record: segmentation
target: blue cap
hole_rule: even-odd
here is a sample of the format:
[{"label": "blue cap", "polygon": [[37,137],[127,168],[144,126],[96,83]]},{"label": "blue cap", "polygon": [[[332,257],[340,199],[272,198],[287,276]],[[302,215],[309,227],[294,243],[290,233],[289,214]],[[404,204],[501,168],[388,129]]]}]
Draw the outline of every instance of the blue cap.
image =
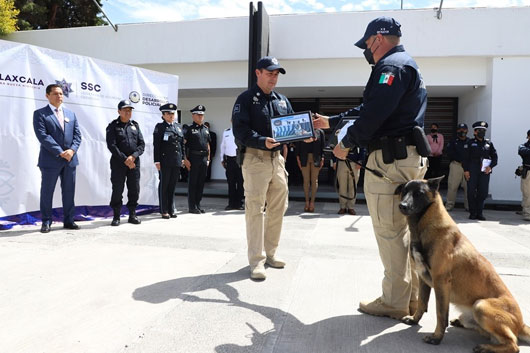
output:
[{"label": "blue cap", "polygon": [[286,73],[285,69],[280,65],[278,60],[274,57],[270,56],[265,56],[258,60],[258,61],[256,65],[256,69],[265,69],[269,71],[279,70],[282,74]]},{"label": "blue cap", "polygon": [[401,37],[400,23],[393,18],[387,17],[378,17],[370,22],[367,27],[364,36],[359,40],[354,45],[362,49],[366,49],[367,47],[365,42],[370,36],[378,34],[387,35],[393,35]]},{"label": "blue cap", "polygon": [[134,109],[134,108],[130,100],[121,100],[118,105],[118,110],[120,110],[124,108],[130,108]]},{"label": "blue cap", "polygon": [[165,112],[174,113],[177,109],[177,105],[172,103],[168,103],[163,105],[158,109],[163,113]]},{"label": "blue cap", "polygon": [[487,129],[488,127],[488,123],[484,121],[478,121],[474,123],[473,122],[472,126],[474,129],[478,129],[482,128],[483,129]]},{"label": "blue cap", "polygon": [[466,129],[467,131],[468,127],[465,123],[461,123],[457,125],[457,129]]},{"label": "blue cap", "polygon": [[190,110],[191,113],[194,114],[204,115],[206,110],[204,105],[199,105]]}]

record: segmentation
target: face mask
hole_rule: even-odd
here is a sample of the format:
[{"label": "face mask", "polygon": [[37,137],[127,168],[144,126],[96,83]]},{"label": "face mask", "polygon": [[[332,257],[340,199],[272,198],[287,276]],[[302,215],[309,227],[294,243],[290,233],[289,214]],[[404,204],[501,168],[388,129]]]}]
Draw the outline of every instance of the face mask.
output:
[{"label": "face mask", "polygon": [[456,132],[458,133],[456,134],[460,137],[464,137],[466,136],[466,132],[465,131]]},{"label": "face mask", "polygon": [[[369,48],[367,47],[363,52],[365,58],[370,65],[375,65],[375,62],[371,48],[375,42],[376,38],[374,38],[374,40]],[[376,51],[378,48],[377,46]],[[375,53],[375,50],[374,51]]]},{"label": "face mask", "polygon": [[431,129],[431,133],[435,133],[439,130],[436,129]]},{"label": "face mask", "polygon": [[477,137],[481,138],[481,139],[485,137],[486,131],[482,129],[478,131],[477,132]]}]

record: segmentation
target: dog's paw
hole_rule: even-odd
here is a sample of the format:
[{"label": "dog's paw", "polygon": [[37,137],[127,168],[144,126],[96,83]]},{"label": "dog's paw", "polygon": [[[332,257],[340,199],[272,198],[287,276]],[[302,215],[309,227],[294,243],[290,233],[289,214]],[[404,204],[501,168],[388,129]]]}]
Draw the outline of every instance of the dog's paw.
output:
[{"label": "dog's paw", "polygon": [[488,348],[487,347],[486,345],[478,345],[474,347],[473,350],[474,353],[493,353],[495,352]]},{"label": "dog's paw", "polygon": [[419,322],[415,321],[413,316],[409,315],[410,316],[406,316],[401,319],[402,322],[409,325],[417,325],[418,323]]},{"label": "dog's paw", "polygon": [[428,335],[423,338],[423,340],[424,342],[429,344],[436,345],[440,344],[442,338],[435,337],[434,335]]},{"label": "dog's paw", "polygon": [[464,328],[464,326],[461,321],[457,318],[458,319],[451,320],[450,323],[452,326],[457,327]]}]

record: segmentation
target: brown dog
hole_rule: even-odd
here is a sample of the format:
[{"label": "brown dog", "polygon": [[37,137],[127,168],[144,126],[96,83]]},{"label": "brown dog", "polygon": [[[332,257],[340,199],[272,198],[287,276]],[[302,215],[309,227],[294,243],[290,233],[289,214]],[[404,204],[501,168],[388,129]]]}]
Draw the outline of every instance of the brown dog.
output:
[{"label": "brown dog", "polygon": [[413,316],[407,316],[402,319],[406,324],[417,324],[427,309],[431,288],[434,288],[436,300],[437,325],[434,333],[423,338],[426,343],[439,344],[443,338],[448,322],[449,302],[453,303],[463,312],[459,318],[450,322],[453,326],[472,328],[496,340],[498,344],[482,344],[475,347],[473,351],[478,353],[493,352],[499,353],[518,352],[518,338],[530,343],[530,328],[524,324],[519,306],[489,261],[481,255],[460,231],[445,209],[438,188],[442,177],[428,180],[413,180],[396,188],[396,194],[401,195],[400,211],[407,216],[411,237],[411,250],[420,280],[420,287],[418,308]]}]

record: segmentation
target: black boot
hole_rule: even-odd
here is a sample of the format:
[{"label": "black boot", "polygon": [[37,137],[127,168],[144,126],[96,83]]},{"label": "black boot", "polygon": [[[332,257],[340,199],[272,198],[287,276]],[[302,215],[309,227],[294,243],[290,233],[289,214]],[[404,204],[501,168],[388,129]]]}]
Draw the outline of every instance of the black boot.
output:
[{"label": "black boot", "polygon": [[135,210],[130,210],[129,215],[129,217],[128,222],[134,224],[139,224],[141,223],[140,219],[136,216],[136,214]]},{"label": "black boot", "polygon": [[113,214],[114,212],[112,223],[111,221],[111,226],[119,226],[120,224],[120,216],[121,210],[119,209],[113,209]]}]

